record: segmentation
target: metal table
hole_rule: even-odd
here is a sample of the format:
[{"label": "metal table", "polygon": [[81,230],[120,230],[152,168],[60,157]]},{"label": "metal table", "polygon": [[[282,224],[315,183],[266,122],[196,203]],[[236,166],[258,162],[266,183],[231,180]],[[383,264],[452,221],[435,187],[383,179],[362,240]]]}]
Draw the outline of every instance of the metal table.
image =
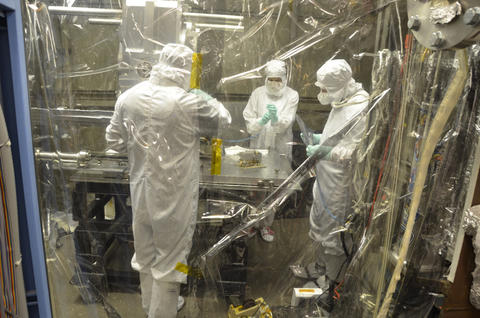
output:
[{"label": "metal table", "polygon": [[[262,158],[262,167],[248,168],[243,168],[239,166],[237,161],[233,160],[231,156],[224,156],[220,175],[211,175],[210,170],[210,158],[205,158],[200,159],[200,188],[233,190],[264,191],[277,187],[293,172],[289,160],[284,156],[280,156],[273,152],[271,152]],[[92,163],[85,167],[74,167],[77,171],[72,176],[70,180],[74,182],[84,182],[105,183],[128,184],[128,167],[125,161],[121,161],[107,160],[107,161]]]},{"label": "metal table", "polygon": [[[75,236],[77,261],[80,265],[77,276],[81,278],[81,286],[87,286],[82,293],[87,300],[93,289],[107,289],[111,285],[125,284],[131,288],[138,284],[138,274],[131,269],[129,263],[124,261],[133,255],[133,237],[131,229],[132,215],[129,196],[128,166],[126,160],[91,160],[84,166],[72,163],[62,163],[62,169],[73,171],[70,181],[74,183],[72,212],[74,219],[79,221]],[[230,199],[242,203],[258,204],[287,178],[292,172],[289,160],[272,152],[262,157],[262,167],[248,168],[240,167],[238,161],[229,156],[224,156],[220,175],[210,175],[211,162],[209,158],[202,158],[200,162],[201,176],[200,183],[201,197],[207,204],[199,204],[198,222],[193,244],[201,250],[222,236],[242,220],[240,216],[222,218],[221,214],[226,212],[219,211],[219,220],[205,219],[201,215],[208,210],[208,202],[212,199]],[[246,263],[247,243],[239,239],[226,254],[228,261],[221,266],[221,280],[217,282],[225,297],[244,297],[247,271]],[[113,219],[106,217],[104,206],[114,197],[115,215]],[[95,194],[95,201],[89,201],[87,194]],[[240,249],[245,251],[241,256],[234,252]]]}]

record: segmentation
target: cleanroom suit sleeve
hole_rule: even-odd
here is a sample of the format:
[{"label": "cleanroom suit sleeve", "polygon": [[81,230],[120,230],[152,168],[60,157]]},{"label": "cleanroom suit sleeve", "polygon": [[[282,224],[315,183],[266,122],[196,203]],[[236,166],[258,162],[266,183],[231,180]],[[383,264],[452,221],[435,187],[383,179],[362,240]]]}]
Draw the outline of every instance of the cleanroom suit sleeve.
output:
[{"label": "cleanroom suit sleeve", "polygon": [[338,144],[334,146],[331,152],[331,160],[339,162],[348,161],[351,159],[353,154],[363,135],[365,126],[366,118],[362,116],[358,122],[349,132]]},{"label": "cleanroom suit sleeve", "polygon": [[198,124],[192,121],[192,126],[198,129],[197,133],[201,134],[203,136],[216,136],[219,128],[228,126],[231,122],[231,118],[230,114],[223,104],[214,99],[206,101],[202,98],[190,93],[185,93],[179,98],[178,105],[187,113],[189,113],[192,120],[198,120]]},{"label": "cleanroom suit sleeve", "polygon": [[214,107],[218,112],[218,121],[220,128],[224,128],[230,125],[232,121],[231,116],[229,112],[224,106],[223,104],[216,99],[211,99],[207,102],[209,106]]},{"label": "cleanroom suit sleeve", "polygon": [[119,153],[126,153],[127,151],[128,133],[123,121],[123,96],[120,96],[115,105],[115,109],[112,117],[108,126],[106,130],[106,134],[107,150],[111,150],[115,151]]},{"label": "cleanroom suit sleeve", "polygon": [[353,154],[357,146],[360,142],[364,134],[366,125],[366,118],[364,114],[360,114],[355,118],[353,120],[353,125],[342,139],[335,145],[331,151],[331,160],[339,162],[347,161],[351,160]]},{"label": "cleanroom suit sleeve", "polygon": [[246,124],[247,131],[251,134],[257,134],[262,130],[263,126],[259,122],[264,114],[259,114],[258,111],[259,105],[258,107],[259,99],[258,92],[256,89],[251,95],[247,104],[243,112],[243,116],[245,120]]},{"label": "cleanroom suit sleeve", "polygon": [[285,107],[278,115],[278,121],[272,125],[273,131],[276,133],[283,133],[292,126],[295,120],[295,117],[298,105],[299,97],[298,93],[294,90],[289,97],[287,103]]}]

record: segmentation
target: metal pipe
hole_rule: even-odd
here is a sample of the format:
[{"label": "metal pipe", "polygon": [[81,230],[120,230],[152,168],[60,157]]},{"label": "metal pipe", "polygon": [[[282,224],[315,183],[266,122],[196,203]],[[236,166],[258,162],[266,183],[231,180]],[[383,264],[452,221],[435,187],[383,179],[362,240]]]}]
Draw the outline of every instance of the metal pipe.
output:
[{"label": "metal pipe", "polygon": [[93,18],[89,18],[88,21],[90,24],[105,25],[119,25],[122,23],[122,19],[113,19]]},{"label": "metal pipe", "polygon": [[91,155],[87,152],[85,151],[81,151],[77,153],[73,153],[51,152],[44,152],[37,150],[36,149],[35,156],[37,159],[56,160],[66,160],[83,161],[87,161],[91,159]]},{"label": "metal pipe", "polygon": [[121,153],[97,152],[79,151],[81,152],[75,153],[52,152],[48,152],[40,151],[38,148],[35,152],[35,157],[40,160],[70,160],[83,162],[92,160],[93,159],[117,159],[126,160],[128,159],[127,154]]},{"label": "metal pipe", "polygon": [[48,11],[52,14],[75,15],[92,15],[103,16],[122,15],[122,9],[109,9],[97,8],[79,7],[75,7],[53,6],[48,6]]},{"label": "metal pipe", "polygon": [[233,15],[213,14],[199,13],[187,12],[183,12],[182,15],[184,17],[195,17],[202,18],[221,19],[234,20],[239,21],[243,21],[244,17],[242,16]]},{"label": "metal pipe", "polygon": [[[123,10],[119,9],[107,9],[99,8],[77,7],[53,6],[48,6],[49,12],[53,14],[76,15],[91,15],[104,16],[121,15]],[[188,17],[196,18],[219,19],[232,20],[239,21],[243,21],[244,17],[235,15],[212,14],[198,13],[187,12],[183,12],[181,16]]]},{"label": "metal pipe", "polygon": [[203,28],[207,28],[225,30],[239,30],[243,31],[245,27],[241,26],[233,25],[215,24],[200,23],[196,23],[195,22],[194,27]]}]

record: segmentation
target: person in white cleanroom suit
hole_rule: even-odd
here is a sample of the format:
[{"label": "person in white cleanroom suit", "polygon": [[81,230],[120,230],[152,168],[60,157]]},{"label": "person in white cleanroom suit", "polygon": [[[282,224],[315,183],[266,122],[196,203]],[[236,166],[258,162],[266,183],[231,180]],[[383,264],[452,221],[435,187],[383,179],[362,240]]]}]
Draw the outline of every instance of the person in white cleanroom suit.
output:
[{"label": "person in white cleanroom suit", "polygon": [[[268,149],[276,151],[277,155],[282,155],[291,160],[292,152],[292,148],[291,144],[293,140],[292,128],[294,121],[299,99],[298,92],[287,86],[287,71],[285,62],[278,60],[272,60],[267,63],[265,70],[266,74],[265,85],[257,88],[253,91],[245,108],[243,114],[246,124],[247,130],[252,136],[250,143],[250,148],[259,149]],[[274,234],[270,227],[273,222],[273,215],[265,220],[260,232],[262,237],[265,241],[270,242],[274,240]]]},{"label": "person in white cleanroom suit", "polygon": [[316,261],[306,267],[304,274],[310,278],[318,278],[314,283],[325,286],[325,282],[332,283],[338,279],[347,264],[344,264],[346,260],[345,250],[339,233],[332,233],[339,227],[343,225],[352,205],[349,195],[349,186],[351,182],[351,169],[349,163],[354,152],[364,133],[366,126],[366,120],[365,115],[369,101],[369,94],[352,77],[352,71],[349,65],[345,60],[338,59],[326,62],[317,72],[317,81],[315,85],[319,87],[321,91],[318,95],[318,99],[322,105],[331,104],[332,108],[322,133],[314,135],[314,144],[307,147],[307,152],[309,156],[316,154],[321,157],[316,167],[317,178],[313,190],[313,202],[310,214],[310,237],[318,244]]},{"label": "person in white cleanroom suit", "polygon": [[149,318],[165,318],[176,317],[180,283],[186,283],[186,274],[175,269],[178,264],[186,264],[196,221],[199,180],[199,135],[212,135],[216,133],[217,127],[229,124],[231,120],[230,115],[223,105],[203,92],[201,97],[188,92],[193,51],[184,45],[176,44],[167,44],[161,52],[158,64],[153,67],[149,80],[138,84],[123,93],[117,100],[114,113],[106,132],[106,136],[108,148],[114,151],[128,153],[131,195],[133,214],[133,228],[135,253],[131,262],[133,268],[140,272],[142,299],[142,304]]}]

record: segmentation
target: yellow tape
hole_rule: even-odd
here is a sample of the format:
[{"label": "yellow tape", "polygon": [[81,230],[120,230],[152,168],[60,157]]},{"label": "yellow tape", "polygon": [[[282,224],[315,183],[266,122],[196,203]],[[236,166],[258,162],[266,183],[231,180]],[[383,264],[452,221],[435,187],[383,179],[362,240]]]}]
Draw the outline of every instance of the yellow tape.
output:
[{"label": "yellow tape", "polygon": [[429,49],[425,48],[425,49],[421,57],[421,62],[423,63],[427,54],[429,53]]},{"label": "yellow tape", "polygon": [[200,279],[201,278],[203,277],[202,273],[200,269],[191,267],[185,264],[179,262],[179,263],[176,264],[175,269],[177,271],[186,274],[186,275],[195,277]]},{"label": "yellow tape", "polygon": [[221,173],[222,152],[222,147],[221,149],[222,143],[222,139],[216,138],[212,138],[212,150],[211,171],[211,175],[220,175]]},{"label": "yellow tape", "polygon": [[200,89],[200,85],[202,66],[202,54],[200,53],[193,53],[192,58],[192,67],[190,81],[190,88],[193,89]]},{"label": "yellow tape", "polygon": [[313,293],[316,291],[313,289],[300,289],[299,292],[304,293]]},{"label": "yellow tape", "polygon": [[176,267],[175,265],[175,270],[177,271],[188,275],[189,270],[189,266],[186,265],[181,263],[177,263]]}]

